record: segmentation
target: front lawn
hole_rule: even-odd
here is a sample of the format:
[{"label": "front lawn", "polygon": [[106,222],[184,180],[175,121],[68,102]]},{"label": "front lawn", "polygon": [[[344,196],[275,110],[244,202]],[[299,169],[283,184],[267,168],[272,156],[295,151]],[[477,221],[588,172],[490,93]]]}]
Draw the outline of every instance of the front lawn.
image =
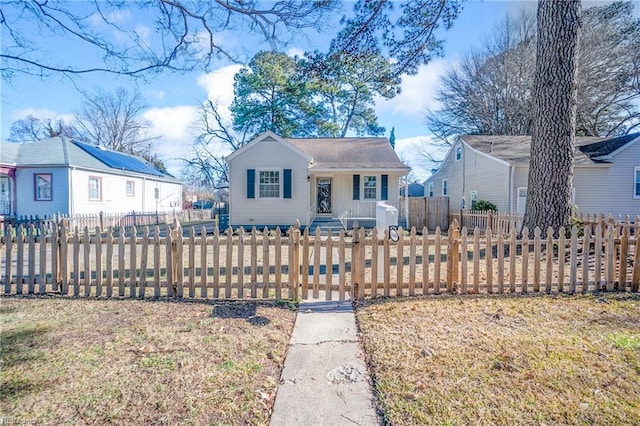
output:
[{"label": "front lawn", "polygon": [[275,302],[242,302],[178,303],[132,300],[81,300],[67,298],[7,297],[0,299],[0,414],[5,420],[43,424],[238,424],[267,424],[270,415],[296,312]]},{"label": "front lawn", "polygon": [[613,295],[588,296],[488,297],[453,297],[379,300],[358,306],[357,318],[374,380],[379,405],[387,423],[396,425],[543,424],[602,424],[640,424],[640,295]]}]

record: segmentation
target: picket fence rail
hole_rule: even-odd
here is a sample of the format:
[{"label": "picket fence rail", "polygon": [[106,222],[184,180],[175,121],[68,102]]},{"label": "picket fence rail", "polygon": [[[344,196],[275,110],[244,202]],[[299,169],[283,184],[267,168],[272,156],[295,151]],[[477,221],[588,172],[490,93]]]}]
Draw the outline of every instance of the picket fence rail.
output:
[{"label": "picket fence rail", "polygon": [[182,297],[208,299],[276,298],[304,299],[324,297],[330,299],[437,294],[489,294],[554,293],[598,291],[640,291],[640,243],[637,220],[633,229],[628,224],[617,228],[612,225],[579,228],[575,225],[567,235],[562,229],[555,238],[551,229],[544,234],[537,227],[530,239],[526,228],[520,236],[513,227],[509,233],[460,229],[455,221],[445,234],[437,227],[435,233],[399,230],[397,241],[391,241],[387,230],[381,239],[375,230],[356,229],[322,236],[318,228],[313,234],[293,226],[285,232],[264,230],[218,232],[216,227],[208,236],[205,228],[183,230],[177,223],[175,227],[110,228],[104,233],[99,229],[69,230],[54,224],[50,232],[38,232],[33,225],[6,233],[0,241],[0,277],[5,294],[59,294],[77,297]]}]

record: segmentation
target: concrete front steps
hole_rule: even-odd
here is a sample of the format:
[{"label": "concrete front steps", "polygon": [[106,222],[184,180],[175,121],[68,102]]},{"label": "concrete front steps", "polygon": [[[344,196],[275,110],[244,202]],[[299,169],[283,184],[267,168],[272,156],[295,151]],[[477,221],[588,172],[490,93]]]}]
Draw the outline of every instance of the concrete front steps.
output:
[{"label": "concrete front steps", "polygon": [[[329,228],[334,236],[339,234],[340,230],[344,229],[342,222],[337,217],[323,216],[317,216],[309,226],[310,234],[314,234],[317,227],[319,227],[322,235],[327,235]],[[375,227],[375,219],[371,218],[356,218],[356,219],[347,219],[347,230],[351,230],[353,228],[354,222],[357,222],[359,227],[371,228]]]}]

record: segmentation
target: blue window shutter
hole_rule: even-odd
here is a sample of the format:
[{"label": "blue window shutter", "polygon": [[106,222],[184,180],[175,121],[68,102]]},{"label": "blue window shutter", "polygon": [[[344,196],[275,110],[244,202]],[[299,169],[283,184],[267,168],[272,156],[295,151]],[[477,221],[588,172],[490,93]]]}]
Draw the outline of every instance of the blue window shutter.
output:
[{"label": "blue window shutter", "polygon": [[353,200],[359,200],[360,198],[360,175],[353,175]]},{"label": "blue window shutter", "polygon": [[382,175],[381,176],[381,199],[384,200],[388,200],[388,175],[384,174]]},{"label": "blue window shutter", "polygon": [[292,170],[290,169],[284,169],[283,174],[283,181],[284,185],[283,190],[283,198],[288,199],[292,198]]},{"label": "blue window shutter", "polygon": [[255,169],[247,169],[247,198],[251,199],[256,197],[255,196]]}]

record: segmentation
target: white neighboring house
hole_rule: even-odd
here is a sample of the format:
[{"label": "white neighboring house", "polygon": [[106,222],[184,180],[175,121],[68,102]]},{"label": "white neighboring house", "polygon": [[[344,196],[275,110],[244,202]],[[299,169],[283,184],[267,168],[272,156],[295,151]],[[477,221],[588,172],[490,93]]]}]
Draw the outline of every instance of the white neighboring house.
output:
[{"label": "white neighboring house", "polygon": [[182,208],[182,183],[169,174],[158,169],[141,158],[63,137],[22,144],[0,142],[0,218],[25,215],[42,217],[59,213],[68,215],[91,214],[102,212],[145,212],[168,211]]},{"label": "white neighboring house", "polygon": [[[455,212],[464,203],[467,209],[471,209],[473,200],[485,200],[496,204],[498,210],[524,213],[526,204],[531,136],[492,136],[462,135],[454,143],[437,172],[425,181],[425,196],[450,196],[450,209]],[[573,200],[578,212],[634,216],[640,214],[640,132],[624,136],[611,138],[591,137],[576,137],[576,147],[574,161]]]},{"label": "white neighboring house", "polygon": [[393,205],[398,203],[400,178],[407,175],[411,169],[400,161],[386,138],[282,138],[271,132],[266,132],[228,156],[230,221],[230,226],[276,226],[287,227],[299,220],[302,225],[308,225],[317,217],[336,218],[344,212],[350,212],[351,216],[375,217],[376,201],[384,200]]}]

